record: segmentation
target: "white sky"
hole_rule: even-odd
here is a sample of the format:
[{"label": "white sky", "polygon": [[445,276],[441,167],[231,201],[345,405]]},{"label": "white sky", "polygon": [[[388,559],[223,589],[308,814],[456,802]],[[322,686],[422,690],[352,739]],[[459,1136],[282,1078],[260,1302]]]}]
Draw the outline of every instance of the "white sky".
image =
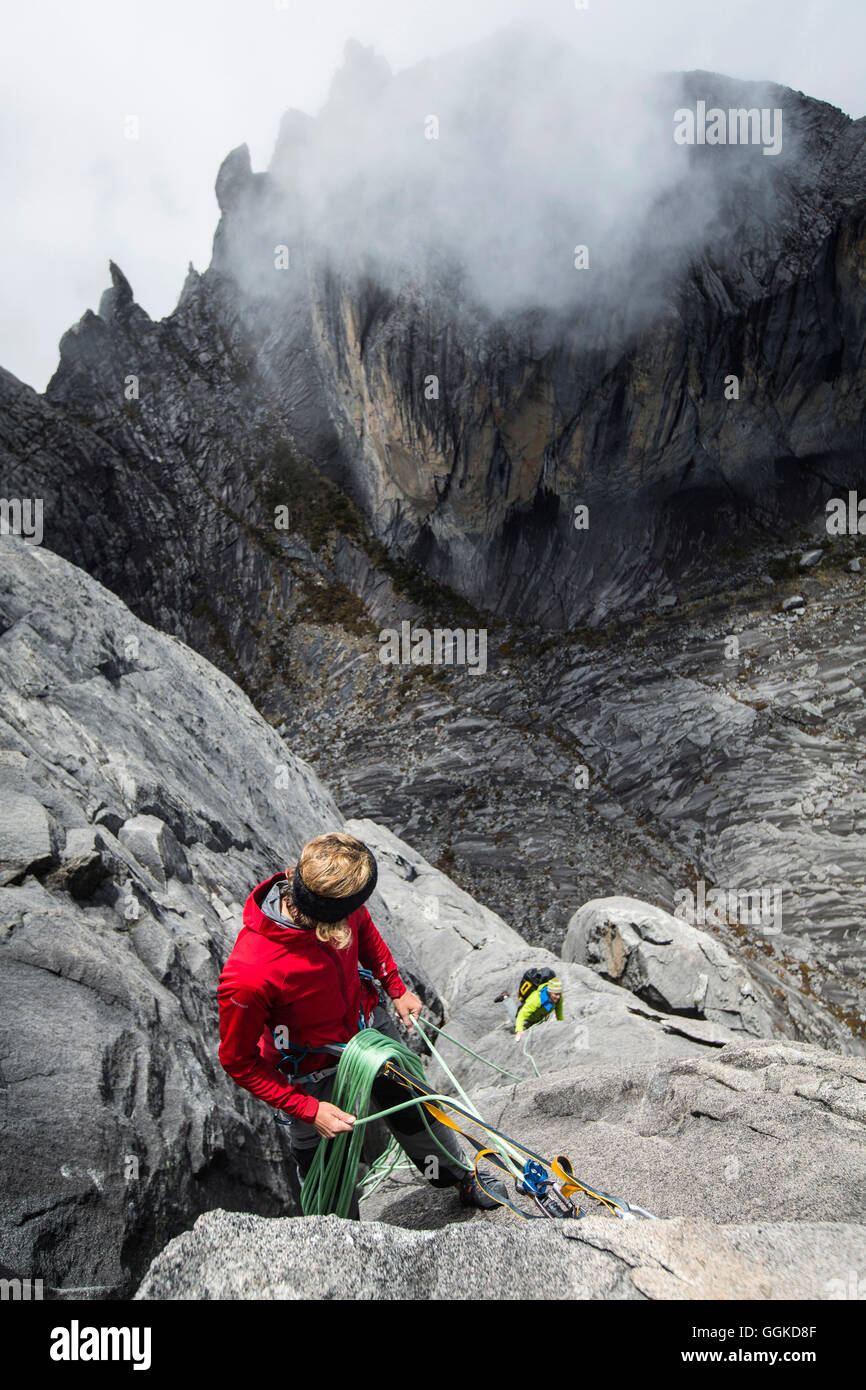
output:
[{"label": "white sky", "polygon": [[[651,70],[701,68],[781,82],[840,107],[856,118],[866,113],[866,6],[863,0],[590,0],[586,11],[570,0],[219,0],[2,0],[0,24],[0,364],[41,391],[56,366],[58,337],[88,308],[97,309],[112,257],[127,274],[138,302],[155,318],[173,310],[190,259],[200,271],[207,266],[218,213],[212,187],[219,164],[231,147],[247,142],[256,169],[267,165],[281,113],[291,105],[314,114],[323,102],[347,38],[374,45],[395,69],[478,40],[516,20],[542,25],[568,38],[582,53]],[[140,139],[124,139],[124,118],[139,117]]]}]

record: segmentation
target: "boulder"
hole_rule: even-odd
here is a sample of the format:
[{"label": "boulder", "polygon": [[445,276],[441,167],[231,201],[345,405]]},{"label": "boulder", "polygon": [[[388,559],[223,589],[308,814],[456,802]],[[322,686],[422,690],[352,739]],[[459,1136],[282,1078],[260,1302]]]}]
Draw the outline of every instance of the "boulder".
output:
[{"label": "boulder", "polygon": [[736,1032],[744,1032],[760,1038],[775,1035],[773,1003],[747,972],[712,936],[659,908],[626,896],[591,900],[572,916],[562,950],[562,960],[589,966],[606,979],[617,982],[649,1004],[670,1013],[710,1020]]},{"label": "boulder", "polygon": [[191,878],[190,870],[183,850],[168,825],[154,815],[137,815],[124,822],[118,832],[118,839],[164,888],[169,878],[176,877],[182,882],[189,882]]},{"label": "boulder", "polygon": [[54,860],[54,849],[50,816],[44,806],[33,796],[5,790],[0,806],[0,884],[10,883],[22,878],[29,872],[44,871]]}]

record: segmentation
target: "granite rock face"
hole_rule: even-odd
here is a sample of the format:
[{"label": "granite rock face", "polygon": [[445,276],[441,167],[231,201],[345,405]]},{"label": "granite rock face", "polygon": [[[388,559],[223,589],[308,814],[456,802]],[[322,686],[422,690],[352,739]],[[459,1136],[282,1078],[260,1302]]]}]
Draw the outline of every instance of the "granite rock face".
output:
[{"label": "granite rock face", "polygon": [[192,1231],[173,1240],[151,1267],[135,1299],[396,1300],[607,1300],[678,1299],[699,1300],[776,1299],[813,1300],[843,1296],[848,1270],[863,1266],[864,1227],[842,1223],[718,1227],[697,1219],[623,1225],[595,1217],[576,1224],[536,1223],[518,1229],[481,1222],[451,1226],[447,1230],[408,1232],[375,1223],[351,1229],[335,1217],[277,1221],[222,1211],[201,1216]]},{"label": "granite rock face", "polygon": [[[568,1153],[580,1178],[665,1217],[704,1217],[718,1224],[772,1220],[859,1221],[864,1196],[862,1150],[866,1120],[863,1057],[843,1057],[819,1047],[781,1038],[771,1010],[751,1013],[753,1027],[765,1023],[768,1036],[758,1042],[710,1020],[661,1011],[582,964],[560,960],[540,948],[529,949],[493,913],[475,903],[410,848],[371,822],[351,821],[347,827],[375,848],[385,902],[374,912],[401,957],[407,930],[421,970],[433,981],[442,1000],[448,1035],[509,1073],[503,1078],[447,1040],[437,1040],[449,1067],[474,1096],[487,1119],[540,1154]],[[536,1080],[530,1059],[513,1040],[503,1004],[494,1001],[502,989],[514,991],[525,966],[551,966],[564,984],[564,1019],[530,1029],[526,1044],[542,1076]],[[407,1192],[375,1195],[364,1208],[367,1216],[421,1229],[454,1221],[452,1194],[437,1193],[410,1175]],[[631,903],[625,916],[656,920],[648,905]],[[717,963],[748,989],[748,976],[717,955]],[[433,1065],[430,1077],[446,1086],[447,1078]],[[756,988],[751,995],[757,1005],[764,993]]]},{"label": "granite rock face", "polygon": [[[264,703],[290,742],[312,760],[346,812],[383,823],[515,926],[527,942],[558,950],[577,906],[590,899],[627,895],[676,913],[713,938],[753,976],[778,1009],[785,1032],[836,1050],[862,1049],[866,1014],[861,867],[864,853],[864,637],[862,577],[846,572],[846,545],[827,553],[825,577],[808,581],[808,606],[799,618],[778,611],[794,556],[771,548],[750,556],[740,585],[713,595],[714,575],[671,616],[620,627],[605,640],[559,639],[530,630],[489,628],[487,671],[386,667],[378,660],[375,632],[296,625],[290,685],[283,694],[273,685]],[[369,598],[378,625],[392,626],[387,588]],[[765,565],[778,576],[766,584]]]},{"label": "granite rock face", "polygon": [[11,536],[0,537],[0,767],[2,774],[0,941],[3,1030],[2,1261],[12,1271],[43,1278],[51,1291],[81,1289],[97,1297],[127,1292],[157,1248],[203,1209],[230,1204],[270,1214],[291,1210],[282,1152],[269,1113],[226,1078],[217,1061],[216,981],[240,925],[241,906],[249,889],[314,834],[337,823],[337,809],[314,773],[287,750],[238,689],[198,655],[136,619],[117,598],[55,555]]},{"label": "granite rock face", "polygon": [[864,1227],[842,1223],[718,1227],[702,1220],[669,1220],[625,1226],[596,1217],[575,1224],[539,1223],[519,1229],[476,1222],[437,1232],[407,1232],[374,1223],[351,1230],[335,1216],[311,1216],[290,1222],[212,1211],[197,1220],[194,1230],[172,1240],[148,1271],[135,1299],[261,1298],[294,1301],[316,1298],[362,1300],[624,1300],[651,1298],[798,1300],[840,1297],[848,1270],[862,1266]]},{"label": "granite rock face", "polygon": [[541,1154],[569,1153],[579,1176],[664,1218],[704,1218],[718,1225],[762,1222],[861,1221],[865,1186],[861,1156],[866,1120],[863,1058],[841,1058],[815,1046],[778,1041],[733,1042],[714,1052],[676,1060],[631,1060],[596,1069],[578,1065],[568,1073],[553,1071],[506,1094],[479,1093],[482,1112],[498,1118],[509,1132],[525,1135],[530,1146]]},{"label": "granite rock face", "polygon": [[[514,1040],[506,1009],[495,997],[506,989],[514,997],[522,972],[531,965],[552,968],[563,982],[567,1003],[565,1020],[529,1030],[527,1044],[540,1070],[613,1062],[622,1057],[671,1058],[713,1052],[735,1037],[733,1031],[708,1020],[682,1018],[651,1007],[581,964],[565,963],[545,948],[530,947],[495,913],[475,901],[414,850],[385,829],[368,820],[350,820],[344,827],[373,848],[379,867],[379,883],[371,911],[399,959],[412,959],[418,974],[432,981],[441,1000],[449,1035],[518,1077],[533,1076],[532,1063]],[[483,1064],[451,1048],[448,1061],[463,1084],[486,1085],[491,1073]]]}]

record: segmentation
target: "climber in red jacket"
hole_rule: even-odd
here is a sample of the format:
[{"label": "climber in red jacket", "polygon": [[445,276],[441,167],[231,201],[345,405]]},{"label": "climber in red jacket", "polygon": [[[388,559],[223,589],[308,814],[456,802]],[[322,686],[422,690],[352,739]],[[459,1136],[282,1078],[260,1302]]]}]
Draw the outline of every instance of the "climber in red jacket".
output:
[{"label": "climber in red jacket", "polygon": [[[395,1038],[397,1032],[379,1001],[378,978],[405,1026],[411,1027],[423,1004],[402,982],[395,962],[364,904],[377,883],[377,867],[372,851],[351,835],[331,832],[307,843],[296,865],[260,883],[245,902],[242,929],[219,980],[220,1064],[238,1084],[273,1107],[286,1125],[299,1182],[303,1182],[319,1143],[351,1129],[355,1118],[330,1103],[337,1063],[328,1047],[345,1042],[369,1025]],[[431,1142],[426,1127],[413,1108],[385,1121],[416,1166],[436,1187],[458,1186],[461,1202],[491,1210],[499,1204],[474,1180],[452,1131],[431,1119],[431,1129],[454,1160],[451,1164]],[[379,1076],[373,1085],[373,1098],[382,1110],[405,1100],[405,1091],[396,1083]],[[486,1189],[504,1197],[503,1185],[485,1174]]]}]

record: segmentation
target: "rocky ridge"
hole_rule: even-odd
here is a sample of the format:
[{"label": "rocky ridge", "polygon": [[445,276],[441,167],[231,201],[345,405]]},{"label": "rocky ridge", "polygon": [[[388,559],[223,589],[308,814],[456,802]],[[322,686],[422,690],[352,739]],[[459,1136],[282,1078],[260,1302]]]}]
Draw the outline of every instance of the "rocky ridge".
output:
[{"label": "rocky ridge", "polygon": [[594,1217],[573,1225],[526,1229],[452,1226],[441,1232],[406,1232],[372,1223],[351,1231],[337,1218],[306,1218],[289,1224],[219,1211],[200,1218],[192,1232],[175,1240],[154,1264],[136,1295],[136,1299],[410,1300],[526,1300],[755,1299],[806,1300],[845,1297],[845,1271],[863,1266],[862,1228],[842,1223],[716,1227],[695,1219],[625,1226]]}]

